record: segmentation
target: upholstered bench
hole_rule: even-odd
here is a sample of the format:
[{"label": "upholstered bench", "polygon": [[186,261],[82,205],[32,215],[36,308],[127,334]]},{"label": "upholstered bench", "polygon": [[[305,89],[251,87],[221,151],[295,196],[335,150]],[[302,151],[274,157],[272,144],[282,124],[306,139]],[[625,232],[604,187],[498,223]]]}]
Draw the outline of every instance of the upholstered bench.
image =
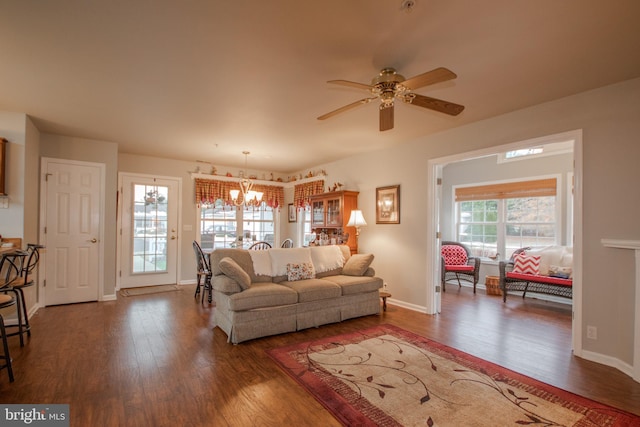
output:
[{"label": "upholstered bench", "polygon": [[500,277],[500,288],[503,292],[503,301],[506,301],[508,291],[523,291],[523,298],[530,292],[552,295],[572,299],[572,266],[573,256],[571,247],[557,246],[549,246],[536,248],[523,248],[516,250],[508,261],[500,261],[499,265]]}]

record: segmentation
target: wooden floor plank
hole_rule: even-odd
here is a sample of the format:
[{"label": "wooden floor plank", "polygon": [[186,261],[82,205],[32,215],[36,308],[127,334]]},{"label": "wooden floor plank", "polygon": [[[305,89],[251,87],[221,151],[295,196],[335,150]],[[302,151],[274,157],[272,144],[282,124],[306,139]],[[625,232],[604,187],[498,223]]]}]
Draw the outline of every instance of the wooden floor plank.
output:
[{"label": "wooden floor plank", "polygon": [[340,425],[313,397],[277,368],[264,351],[271,348],[354,331],[384,323],[392,324],[561,388],[640,415],[640,384],[615,369],[574,357],[571,352],[571,309],[566,305],[529,299],[511,298],[505,303],[498,297],[451,287],[443,295],[443,309],[440,315],[426,315],[398,307],[389,302],[387,311],[378,316],[370,316],[312,329],[230,345],[223,331],[213,327],[213,308],[193,299],[193,287],[189,286],[180,291],[120,298],[114,301],[41,308],[32,319],[32,336],[22,349],[16,337],[9,337],[16,381],[10,385],[5,371],[0,371],[0,403],[69,403],[71,412],[71,425],[122,426],[248,426],[260,425],[335,426]]}]

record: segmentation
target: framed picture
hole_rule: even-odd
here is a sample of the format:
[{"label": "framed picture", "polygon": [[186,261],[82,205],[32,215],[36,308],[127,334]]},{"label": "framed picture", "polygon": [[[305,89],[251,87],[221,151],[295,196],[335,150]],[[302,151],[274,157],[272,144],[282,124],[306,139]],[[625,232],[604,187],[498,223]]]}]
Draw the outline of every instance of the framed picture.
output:
[{"label": "framed picture", "polygon": [[289,204],[288,205],[288,220],[290,223],[297,222],[297,211],[292,202]]},{"label": "framed picture", "polygon": [[382,187],[376,188],[376,224],[400,224],[400,186],[398,185],[392,186]]}]

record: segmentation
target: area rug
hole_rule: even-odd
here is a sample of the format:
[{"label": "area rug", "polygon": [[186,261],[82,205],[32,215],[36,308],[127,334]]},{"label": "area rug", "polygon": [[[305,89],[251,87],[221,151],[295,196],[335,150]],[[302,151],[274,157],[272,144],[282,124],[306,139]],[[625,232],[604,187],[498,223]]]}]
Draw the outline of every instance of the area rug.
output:
[{"label": "area rug", "polygon": [[152,294],[159,293],[176,291],[180,291],[182,289],[177,285],[160,285],[158,286],[148,286],[142,287],[121,289],[119,293],[123,296],[134,296]]},{"label": "area rug", "polygon": [[279,366],[318,400],[342,423],[349,426],[531,426],[640,426],[640,417],[565,391],[391,325],[382,325],[358,332],[270,350],[269,354]]}]

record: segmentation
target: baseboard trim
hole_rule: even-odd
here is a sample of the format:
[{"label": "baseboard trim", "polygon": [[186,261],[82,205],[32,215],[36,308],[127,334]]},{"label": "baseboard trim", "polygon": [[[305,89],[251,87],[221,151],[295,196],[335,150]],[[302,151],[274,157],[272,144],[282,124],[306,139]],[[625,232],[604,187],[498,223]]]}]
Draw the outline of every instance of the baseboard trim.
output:
[{"label": "baseboard trim", "polygon": [[634,369],[631,365],[617,358],[586,350],[582,350],[580,355],[575,357],[580,357],[587,360],[611,367],[615,368],[627,375],[633,378]]}]

